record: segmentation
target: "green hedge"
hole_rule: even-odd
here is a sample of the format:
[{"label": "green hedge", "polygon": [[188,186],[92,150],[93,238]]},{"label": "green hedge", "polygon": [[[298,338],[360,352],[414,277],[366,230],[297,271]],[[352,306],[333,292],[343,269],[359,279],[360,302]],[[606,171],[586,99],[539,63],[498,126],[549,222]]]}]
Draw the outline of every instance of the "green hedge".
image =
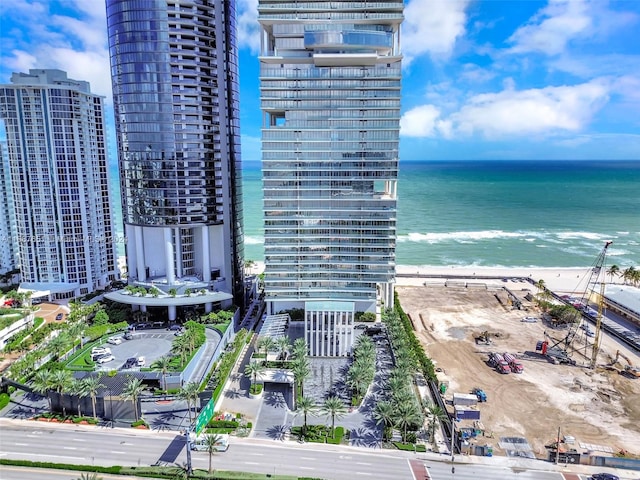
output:
[{"label": "green hedge", "polygon": [[42,468],[56,469],[91,472],[110,474],[120,474],[122,467],[118,466],[105,467],[88,465],[62,464],[64,463],[44,462],[24,460],[0,459],[0,465],[7,465],[27,467]]},{"label": "green hedge", "polygon": [[3,394],[0,394],[0,410],[1,410],[6,407],[9,403],[10,402],[10,398],[9,394],[5,393],[1,393]]},{"label": "green hedge", "polygon": [[211,420],[207,425],[208,428],[238,428],[239,424],[237,421],[229,420],[230,421],[224,420]]},{"label": "green hedge", "polygon": [[405,451],[414,451],[419,453],[423,453],[426,452],[426,446],[422,444],[407,443],[399,442],[393,442],[393,444],[397,449]]}]

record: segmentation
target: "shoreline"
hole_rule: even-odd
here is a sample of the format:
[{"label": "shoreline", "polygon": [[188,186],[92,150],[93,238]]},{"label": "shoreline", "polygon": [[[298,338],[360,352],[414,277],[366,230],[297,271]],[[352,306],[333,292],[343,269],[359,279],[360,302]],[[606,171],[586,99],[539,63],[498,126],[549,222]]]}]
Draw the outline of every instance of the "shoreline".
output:
[{"label": "shoreline", "polygon": [[[587,284],[592,267],[494,267],[458,266],[405,265],[396,265],[396,286],[419,286],[424,285],[426,279],[430,279],[429,284],[444,282],[447,278],[456,279],[463,279],[494,282],[498,282],[503,278],[514,278],[531,279],[534,283],[543,280],[547,288],[555,292],[567,293],[582,292],[587,290]],[[254,261],[253,266],[244,270],[250,275],[257,275],[264,272],[265,265],[263,261]],[[124,264],[125,257],[121,256],[117,258],[119,266]]]}]

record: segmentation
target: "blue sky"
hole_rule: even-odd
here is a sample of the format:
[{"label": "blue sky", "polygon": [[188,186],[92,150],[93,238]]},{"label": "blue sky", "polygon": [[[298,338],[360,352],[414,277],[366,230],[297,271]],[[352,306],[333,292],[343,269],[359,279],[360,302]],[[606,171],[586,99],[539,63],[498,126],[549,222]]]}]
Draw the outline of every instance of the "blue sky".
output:
[{"label": "blue sky", "polygon": [[[404,59],[400,155],[402,161],[440,159],[640,159],[640,0],[521,0],[405,0],[405,19],[401,36]],[[0,2],[0,83],[9,83],[12,71],[26,72],[30,68],[58,68],[67,71],[71,78],[90,81],[93,92],[106,96],[110,106],[111,97],[104,0],[13,0]],[[258,77],[258,47],[257,0],[238,0],[240,53],[242,150],[244,160],[260,160],[260,127]],[[110,142],[112,153],[114,141],[111,127]]]}]

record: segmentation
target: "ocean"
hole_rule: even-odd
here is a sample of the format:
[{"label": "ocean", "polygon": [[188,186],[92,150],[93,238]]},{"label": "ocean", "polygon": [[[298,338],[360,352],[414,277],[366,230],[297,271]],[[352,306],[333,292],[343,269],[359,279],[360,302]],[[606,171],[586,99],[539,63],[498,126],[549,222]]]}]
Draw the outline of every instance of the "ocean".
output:
[{"label": "ocean", "polygon": [[[401,265],[502,267],[588,267],[594,263],[606,240],[614,241],[608,250],[607,265],[615,264],[621,267],[640,266],[640,161],[443,161],[401,162],[399,178],[397,263]],[[245,259],[263,261],[262,200],[262,182],[259,162],[245,162],[243,174],[245,235]],[[116,211],[116,225],[121,226],[121,213]],[[111,178],[116,182],[118,177],[115,170]],[[119,200],[116,184],[113,191]]]}]

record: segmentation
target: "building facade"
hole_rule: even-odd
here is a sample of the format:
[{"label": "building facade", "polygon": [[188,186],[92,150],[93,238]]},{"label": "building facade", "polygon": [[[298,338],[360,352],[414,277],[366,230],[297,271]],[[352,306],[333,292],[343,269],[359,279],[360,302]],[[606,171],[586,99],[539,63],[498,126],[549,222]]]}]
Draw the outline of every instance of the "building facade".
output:
[{"label": "building facade", "polygon": [[403,17],[403,0],[375,2],[349,1],[328,2],[260,0],[258,8],[261,28],[260,83],[263,118],[262,140],[265,231],[265,292],[270,314],[297,307],[305,309],[307,344],[327,342],[333,346],[316,345],[310,353],[326,356],[347,355],[351,348],[354,336],[340,333],[343,345],[334,342],[335,333],[353,328],[353,321],[359,312],[379,312],[382,305],[392,305],[395,274],[396,217],[401,73],[400,35],[399,30]]},{"label": "building facade", "polygon": [[19,263],[16,227],[15,218],[15,212],[11,182],[9,162],[6,145],[4,142],[0,142],[0,276],[19,269]]},{"label": "building facade", "polygon": [[[208,312],[215,303],[232,303],[242,307],[244,301],[242,199],[235,3],[210,0],[107,0],[107,20],[116,126],[129,284],[155,288],[173,294],[164,301],[170,320],[176,319],[176,307],[203,304]],[[193,291],[204,293],[189,300],[172,300]]]},{"label": "building facade", "polygon": [[28,73],[13,73],[10,84],[0,85],[0,114],[6,130],[8,155],[13,192],[21,273],[21,289],[37,291],[52,298],[69,298],[102,289],[115,279],[117,270],[114,243],[114,229],[109,194],[108,164],[105,133],[104,98],[91,93],[88,82],[69,79],[63,70],[32,70]]}]

